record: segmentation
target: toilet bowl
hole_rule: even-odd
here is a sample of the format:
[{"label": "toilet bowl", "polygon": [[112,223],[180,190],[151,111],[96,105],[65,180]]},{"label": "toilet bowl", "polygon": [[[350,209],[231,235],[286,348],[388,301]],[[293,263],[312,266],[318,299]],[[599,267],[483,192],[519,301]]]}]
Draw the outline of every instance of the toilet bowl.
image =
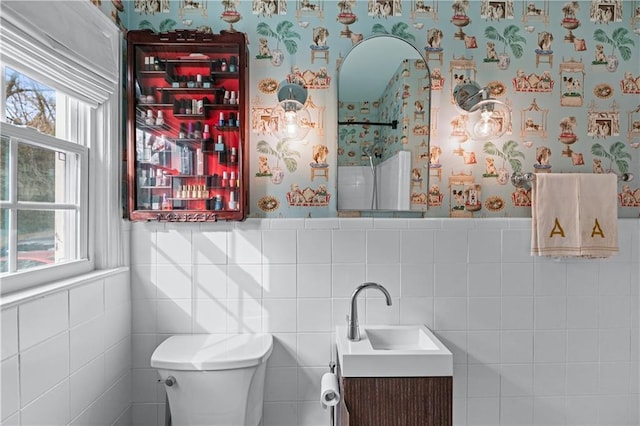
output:
[{"label": "toilet bowl", "polygon": [[166,390],[170,409],[172,424],[182,426],[257,426],[261,420],[262,414],[266,362],[272,351],[274,338],[269,334],[238,334],[234,335],[178,335],[169,337],[156,348],[151,357],[151,366],[157,369]]}]

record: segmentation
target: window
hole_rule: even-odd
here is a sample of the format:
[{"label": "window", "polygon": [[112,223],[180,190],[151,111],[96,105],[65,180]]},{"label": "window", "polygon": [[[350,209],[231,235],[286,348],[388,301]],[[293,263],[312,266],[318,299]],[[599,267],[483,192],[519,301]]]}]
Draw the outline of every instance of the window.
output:
[{"label": "window", "polygon": [[92,270],[122,265],[120,189],[121,148],[119,108],[120,33],[111,21],[89,2],[40,2],[37,9],[25,2],[9,0],[0,2],[0,56],[2,80],[0,97],[0,295],[75,277]]},{"label": "window", "polygon": [[[57,118],[57,103],[68,107],[78,102],[9,67],[4,67],[5,97],[3,102],[5,121],[14,125],[4,125],[0,134],[0,194],[0,276],[37,268],[43,268],[72,261],[87,260],[86,245],[82,242],[87,240],[87,216],[88,148],[80,141],[70,141],[53,136],[70,134],[68,127]],[[64,116],[74,115],[74,111],[68,111]]]}]

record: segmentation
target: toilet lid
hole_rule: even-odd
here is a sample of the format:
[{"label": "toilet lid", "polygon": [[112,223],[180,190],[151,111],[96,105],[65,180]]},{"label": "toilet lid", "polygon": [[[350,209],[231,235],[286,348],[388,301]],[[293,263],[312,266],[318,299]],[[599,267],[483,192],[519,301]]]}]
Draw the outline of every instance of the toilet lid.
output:
[{"label": "toilet lid", "polygon": [[151,367],[163,369],[178,370],[224,370],[251,367],[266,361],[272,351],[273,339],[270,334],[202,335],[179,335],[171,336],[159,345],[153,353],[151,359]]}]

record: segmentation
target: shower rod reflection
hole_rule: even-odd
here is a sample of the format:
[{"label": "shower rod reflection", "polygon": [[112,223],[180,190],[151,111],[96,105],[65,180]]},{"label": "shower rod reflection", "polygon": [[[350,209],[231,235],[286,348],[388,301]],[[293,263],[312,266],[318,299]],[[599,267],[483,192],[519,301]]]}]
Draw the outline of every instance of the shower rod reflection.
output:
[{"label": "shower rod reflection", "polygon": [[391,129],[397,129],[398,125],[398,120],[391,120],[393,121],[387,123],[385,122],[378,122],[356,121],[343,121],[337,123],[340,125],[363,125],[384,126],[389,126],[393,128]]}]

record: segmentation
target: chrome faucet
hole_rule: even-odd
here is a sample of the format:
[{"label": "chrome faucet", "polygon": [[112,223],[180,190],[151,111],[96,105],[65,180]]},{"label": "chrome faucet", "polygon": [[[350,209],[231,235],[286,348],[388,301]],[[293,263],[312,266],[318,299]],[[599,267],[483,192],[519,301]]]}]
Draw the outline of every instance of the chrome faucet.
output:
[{"label": "chrome faucet", "polygon": [[390,295],[386,288],[379,284],[371,282],[367,282],[358,286],[351,296],[350,315],[347,316],[347,339],[351,341],[359,341],[360,337],[358,320],[357,303],[357,296],[363,289],[370,288],[375,288],[381,291],[385,295],[387,306],[392,306],[392,301]]}]

